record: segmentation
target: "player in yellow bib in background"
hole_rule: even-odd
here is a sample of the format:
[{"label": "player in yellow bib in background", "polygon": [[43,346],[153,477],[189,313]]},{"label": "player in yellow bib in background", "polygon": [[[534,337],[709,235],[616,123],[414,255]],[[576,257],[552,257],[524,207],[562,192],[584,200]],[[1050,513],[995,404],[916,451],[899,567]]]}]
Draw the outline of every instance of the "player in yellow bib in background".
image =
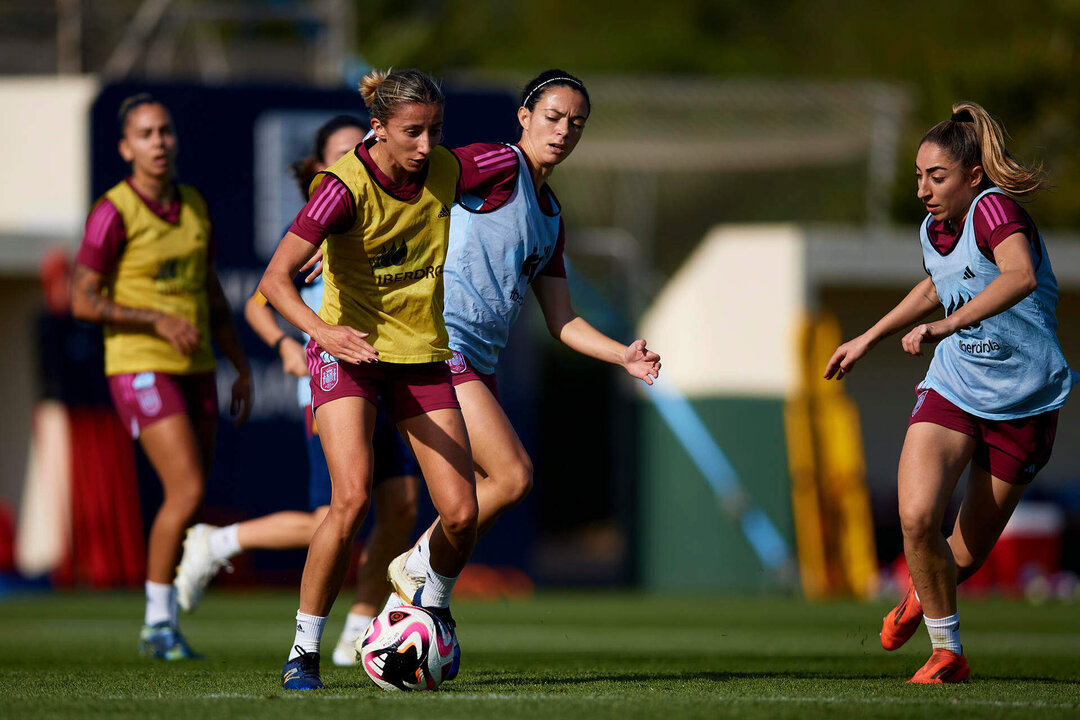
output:
[{"label": "player in yellow bib in background", "polygon": [[139,651],[152,658],[172,660],[196,657],[178,630],[176,593],[173,581],[185,530],[192,522],[201,503],[213,452],[218,412],[211,335],[239,373],[232,389],[231,408],[238,424],[245,421],[250,409],[250,370],[233,328],[230,310],[214,269],[212,231],[207,205],[195,189],[175,182],[176,136],[169,110],[147,94],[127,98],[119,110],[119,153],[131,166],[131,174],[98,200],[89,214],[72,281],[72,314],[80,320],[105,324],[106,373],[114,403],[123,423],[141,444],[161,481],[165,496],[150,531],[147,557],[146,610]]}]

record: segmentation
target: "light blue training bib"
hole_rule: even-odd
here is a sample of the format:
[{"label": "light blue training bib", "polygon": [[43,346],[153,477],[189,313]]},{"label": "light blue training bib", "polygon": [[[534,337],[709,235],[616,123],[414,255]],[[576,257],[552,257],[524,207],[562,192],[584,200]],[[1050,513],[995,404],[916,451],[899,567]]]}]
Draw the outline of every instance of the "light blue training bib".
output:
[{"label": "light blue training bib", "polygon": [[552,257],[557,243],[561,208],[553,199],[556,213],[548,215],[542,209],[525,159],[519,147],[511,146],[518,157],[518,176],[511,198],[496,210],[482,212],[483,199],[469,194],[462,196],[452,209],[448,249],[444,269],[444,318],[451,348],[464,354],[477,371],[487,374],[494,373],[500,351],[506,346],[510,330],[522,308],[529,285]]},{"label": "light blue training bib", "polygon": [[[926,376],[918,388],[932,389],[963,410],[988,420],[1004,420],[1032,416],[1058,408],[1064,404],[1074,381],[1056,335],[1057,284],[1042,237],[1035,236],[1032,258],[1038,287],[1010,309],[984,320],[976,326],[960,330],[938,344]],[[946,255],[940,254],[929,241],[928,228],[932,218],[928,215],[920,229],[924,265],[931,276],[947,317],[982,292],[1000,273],[999,268],[978,249],[974,229],[974,213],[980,200],[990,194],[1004,194],[1000,189],[993,187],[979,194],[971,204],[964,227],[955,247]]]}]

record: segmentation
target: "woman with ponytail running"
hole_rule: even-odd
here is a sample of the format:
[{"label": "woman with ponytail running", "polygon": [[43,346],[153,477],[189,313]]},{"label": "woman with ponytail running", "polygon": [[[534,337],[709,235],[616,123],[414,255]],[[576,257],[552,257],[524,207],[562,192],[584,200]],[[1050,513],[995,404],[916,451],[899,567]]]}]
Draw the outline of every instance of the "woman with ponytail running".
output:
[{"label": "woman with ponytail running", "polygon": [[[898,468],[899,511],[910,578],[904,598],[883,620],[881,643],[887,651],[903,646],[925,618],[933,650],[930,659],[909,681],[915,683],[965,682],[971,672],[960,641],[956,586],[975,573],[988,556],[1028,485],[1050,458],[1059,413],[1076,379],[1064,359],[1056,334],[1057,285],[1045,245],[1035,225],[1016,199],[1032,194],[1042,185],[1041,168],[1019,164],[1005,149],[1003,128],[978,104],[963,101],[954,105],[951,118],[934,126],[921,140],[915,163],[918,197],[929,213],[919,229],[926,277],[894,308],[865,333],[839,347],[826,365],[825,378],[843,378],[878,341],[918,323],[941,306],[945,319],[915,325],[900,340],[904,352],[921,357],[924,344],[938,343],[924,380],[918,385]],[[971,467],[960,511],[948,538],[940,530],[948,501],[969,462]]]}]

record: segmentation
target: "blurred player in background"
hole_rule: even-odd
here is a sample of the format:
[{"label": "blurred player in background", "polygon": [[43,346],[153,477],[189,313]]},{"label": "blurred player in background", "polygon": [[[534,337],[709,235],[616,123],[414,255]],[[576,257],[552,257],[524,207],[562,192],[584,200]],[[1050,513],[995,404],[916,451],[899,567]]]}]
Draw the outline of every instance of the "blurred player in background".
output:
[{"label": "blurred player in background", "polygon": [[[1028,485],[1051,456],[1058,414],[1074,382],[1056,336],[1057,285],[1046,248],[1032,220],[1014,198],[1033,194],[1042,184],[1041,168],[1021,166],[1005,149],[1002,127],[976,103],[955,103],[952,118],[933,127],[922,139],[916,158],[917,195],[929,212],[919,231],[927,277],[868,331],[839,347],[826,366],[825,378],[842,378],[878,341],[923,319],[940,306],[945,309],[945,319],[916,326],[901,339],[904,352],[921,357],[923,343],[939,342],[925,378],[919,385],[897,472],[899,509],[910,580],[903,600],[884,619],[880,640],[887,651],[898,648],[911,637],[924,617],[933,647],[932,656],[910,681],[914,683],[958,682],[968,679],[969,669],[960,640],[955,586],[972,575],[984,562]],[[973,459],[966,492],[950,536],[940,534],[945,509],[961,474]]]},{"label": "blurred player in background", "polygon": [[[546,182],[556,166],[571,154],[581,137],[592,106],[582,81],[562,70],[544,71],[525,85],[517,115],[522,135],[517,145],[481,143],[454,150],[465,168],[474,163],[485,182],[460,197],[451,214],[450,246],[446,259],[444,316],[454,357],[448,361],[469,434],[475,468],[478,505],[478,536],[487,531],[502,513],[518,504],[532,488],[532,462],[500,404],[495,374],[498,358],[532,286],[552,336],[580,353],[624,367],[630,375],[651,385],[660,370],[660,356],[647,349],[643,339],[626,346],[600,333],[572,309],[563,256],[565,233],[560,204]],[[391,601],[415,603],[423,593],[430,562],[430,529],[411,551],[396,558],[388,570],[400,598]]]},{"label": "blurred player in background", "polygon": [[[284,370],[298,378],[298,400],[305,419],[309,465],[309,512],[283,511],[223,527],[200,524],[189,530],[176,580],[179,604],[185,611],[193,611],[209,581],[223,568],[232,570],[228,560],[244,550],[306,548],[329,508],[331,497],[331,479],[312,413],[310,383],[304,346],[279,328],[274,313],[258,291],[245,305],[245,317],[262,340],[280,354]],[[380,406],[374,432],[373,498],[375,502],[375,522],[358,564],[356,595],[332,657],[336,665],[353,665],[356,661],[354,643],[364,632],[391,589],[384,572],[389,561],[408,546],[415,521],[418,481],[415,461]],[[317,130],[312,154],[291,166],[306,201],[312,178],[361,143],[367,129],[359,118],[343,115],[330,120]],[[298,291],[308,307],[317,312],[322,304],[323,284],[321,275]]]},{"label": "blurred player in background", "polygon": [[191,523],[201,503],[213,453],[218,411],[211,335],[239,373],[232,387],[231,408],[238,424],[245,422],[250,409],[250,371],[233,327],[230,310],[215,272],[212,228],[206,203],[194,188],[175,182],[177,139],[169,110],[146,93],[126,99],[119,109],[120,155],[131,165],[131,175],[106,192],[90,212],[72,280],[72,313],[78,319],[105,324],[105,369],[116,410],[134,439],[138,439],[162,483],[165,496],[151,528],[147,550],[146,613],[138,647],[143,654],[158,659],[176,660],[195,656],[178,629],[176,592],[173,583],[184,531]]}]

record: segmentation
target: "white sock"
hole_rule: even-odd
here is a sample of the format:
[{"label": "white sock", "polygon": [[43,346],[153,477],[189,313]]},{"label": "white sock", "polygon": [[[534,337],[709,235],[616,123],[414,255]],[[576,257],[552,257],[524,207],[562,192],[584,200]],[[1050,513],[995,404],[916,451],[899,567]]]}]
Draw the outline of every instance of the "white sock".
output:
[{"label": "white sock", "polygon": [[222,560],[226,560],[242,552],[238,539],[238,524],[234,524],[214,530],[209,534],[208,541],[211,554],[216,558]]},{"label": "white sock", "polygon": [[166,622],[175,627],[177,618],[176,606],[177,608],[176,591],[174,584],[165,584],[153,582],[148,580],[145,584],[146,604],[144,623],[150,625]]},{"label": "white sock", "polygon": [[407,604],[396,592],[395,592],[391,592],[379,615]]},{"label": "white sock", "polygon": [[359,638],[364,634],[373,619],[371,616],[351,612],[347,615],[345,627],[338,644],[346,644],[350,646]]},{"label": "white sock", "polygon": [[457,577],[450,578],[440,575],[428,566],[426,574],[426,581],[422,592],[420,604],[424,607],[430,607],[443,608],[448,607],[451,593]]},{"label": "white sock", "polygon": [[959,632],[959,617],[958,612],[950,616],[939,619],[935,619],[923,616],[931,640],[933,649],[945,649],[962,655],[962,647]]},{"label": "white sock", "polygon": [[406,560],[405,567],[407,574],[414,576],[425,576],[429,568],[430,556],[430,549],[429,545],[430,535],[430,531],[424,533],[416,545],[410,553]]},{"label": "white sock", "polygon": [[296,631],[292,648],[288,659],[291,661],[300,655],[299,648],[308,653],[316,653],[320,652],[321,637],[328,617],[313,616],[302,613],[298,610],[296,617]]}]

